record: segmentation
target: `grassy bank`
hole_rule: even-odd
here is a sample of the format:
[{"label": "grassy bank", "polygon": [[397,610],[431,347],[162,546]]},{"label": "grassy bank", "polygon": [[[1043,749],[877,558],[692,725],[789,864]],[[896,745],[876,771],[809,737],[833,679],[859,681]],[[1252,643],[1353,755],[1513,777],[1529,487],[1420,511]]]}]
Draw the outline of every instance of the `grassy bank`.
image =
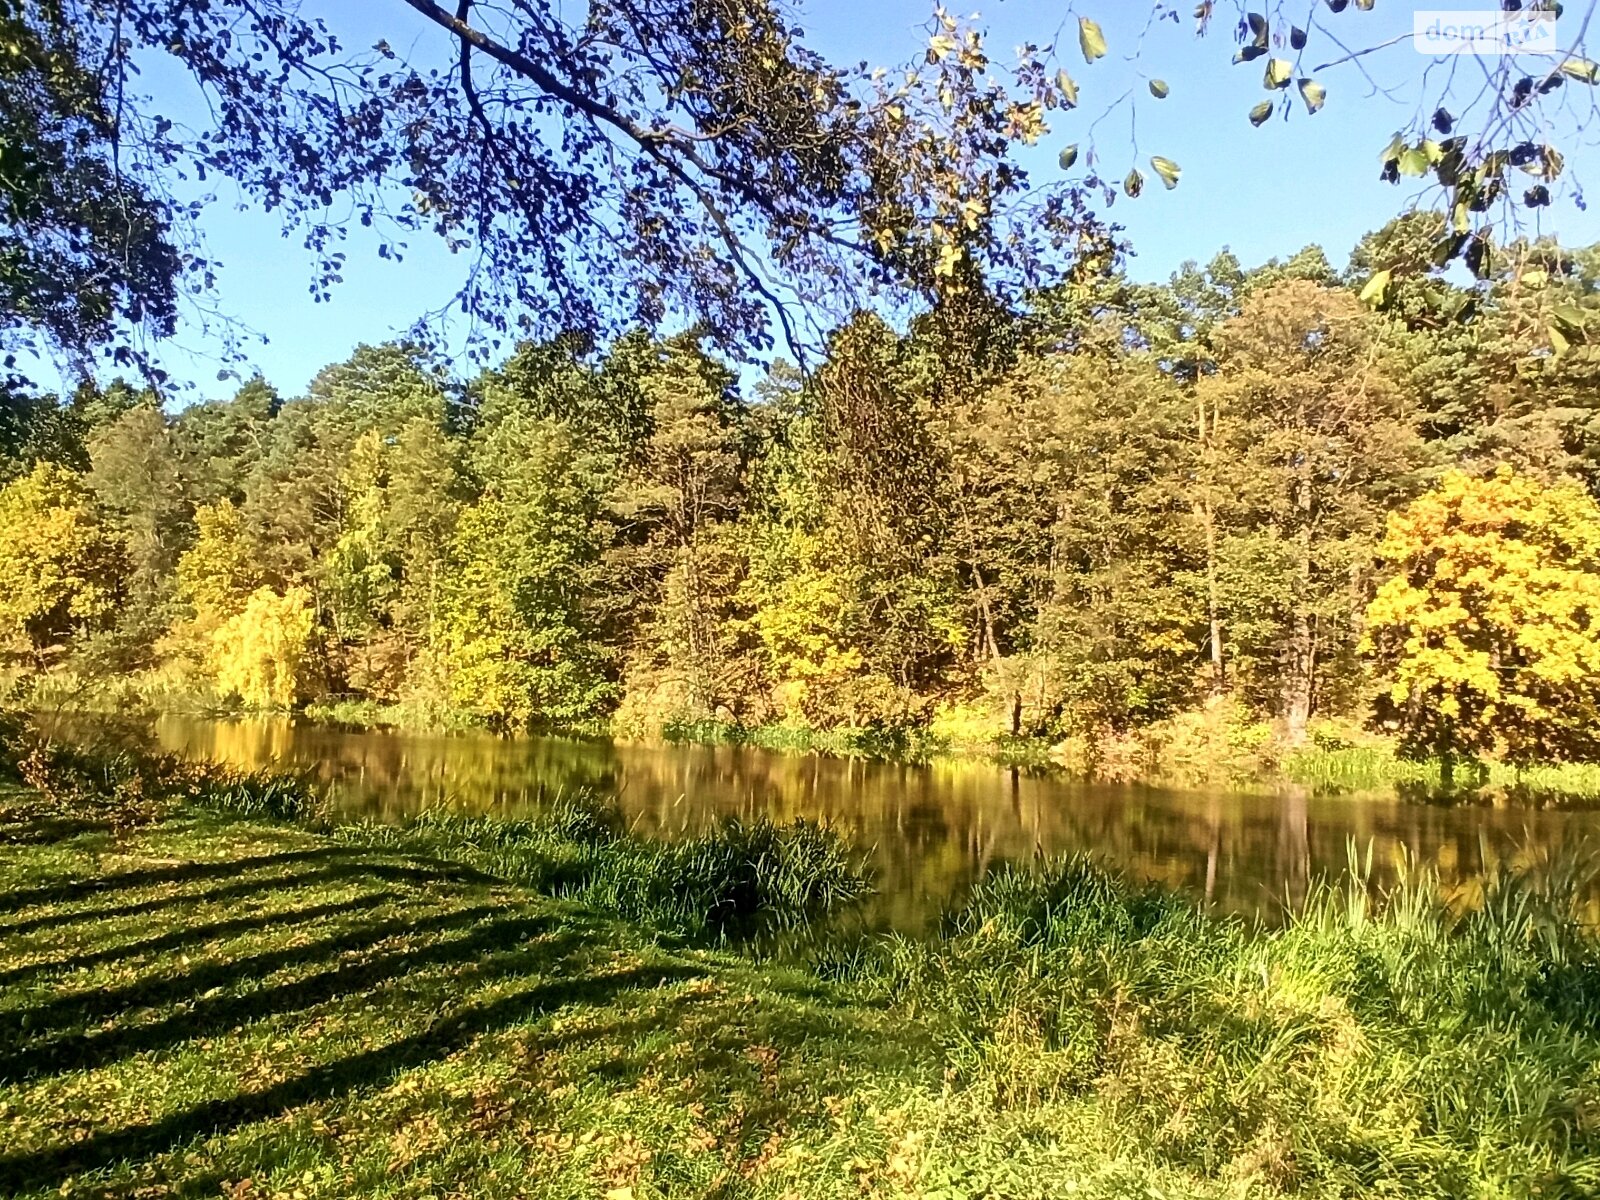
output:
[{"label": "grassy bank", "polygon": [[1577,918],[1589,878],[1569,865],[1493,881],[1480,909],[1458,914],[1424,876],[1378,904],[1359,889],[1322,893],[1287,928],[1266,932],[1209,916],[1178,895],[1126,884],[1081,860],[994,874],[932,941],[841,936],[807,963],[760,960],[736,950],[753,917],[800,922],[834,909],[858,883],[817,831],[726,831],[687,851],[631,843],[597,810],[572,809],[535,825],[430,818],[405,827],[331,826],[299,781],[173,774],[174,764],[144,759],[39,761],[24,754],[17,771],[44,787],[0,791],[0,1191],[25,1195],[876,1196],[1582,1196],[1600,1187],[1600,945]]},{"label": "grassy bank", "polygon": [[[1182,714],[1145,728],[1097,738],[1076,736],[1056,742],[1041,738],[983,736],[959,739],[926,727],[846,727],[822,730],[789,723],[749,726],[714,720],[668,722],[648,739],[681,745],[745,746],[782,753],[814,753],[912,764],[961,757],[1116,782],[1141,782],[1193,788],[1247,788],[1292,783],[1327,792],[1392,790],[1431,803],[1600,804],[1600,764],[1536,764],[1519,767],[1493,760],[1458,764],[1448,785],[1440,761],[1401,758],[1392,739],[1372,734],[1351,720],[1319,721],[1311,745],[1298,749],[1284,748],[1271,724],[1230,703]],[[212,718],[248,716],[227,700],[155,672],[112,681],[87,680],[59,673],[35,676],[13,686],[12,693],[34,711],[88,712],[113,717],[168,714]],[[486,728],[467,710],[432,704],[345,700],[308,705],[300,714],[311,720],[345,728],[447,733]],[[619,734],[609,721],[542,731],[567,738],[608,738]]]},{"label": "grassy bank", "polygon": [[1293,781],[1326,790],[1359,791],[1395,786],[1420,798],[1437,801],[1498,803],[1600,803],[1600,764],[1578,763],[1515,765],[1491,760],[1457,763],[1447,783],[1444,767],[1438,759],[1414,760],[1399,757],[1392,746],[1382,744],[1358,747],[1310,748],[1284,757],[1282,775]]}]

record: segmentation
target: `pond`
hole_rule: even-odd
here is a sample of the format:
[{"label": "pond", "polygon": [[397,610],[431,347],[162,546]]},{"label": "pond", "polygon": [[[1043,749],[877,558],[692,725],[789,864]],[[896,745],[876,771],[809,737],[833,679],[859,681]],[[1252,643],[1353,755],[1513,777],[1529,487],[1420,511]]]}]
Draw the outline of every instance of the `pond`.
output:
[{"label": "pond", "polygon": [[1405,861],[1433,868],[1450,888],[1466,896],[1500,863],[1527,863],[1583,843],[1600,830],[1600,812],[1485,806],[1440,806],[1407,801],[1394,794],[1322,795],[1297,787],[1205,791],[1091,782],[964,759],[912,765],[724,746],[638,744],[552,738],[350,730],[287,718],[226,720],[162,717],[153,724],[153,740],[165,752],[242,767],[308,769],[343,813],[395,819],[438,804],[477,814],[530,814],[560,796],[585,791],[614,799],[638,833],[669,838],[702,830],[724,816],[816,819],[828,823],[871,858],[876,890],[871,919],[909,932],[921,929],[995,863],[1086,850],[1125,874],[1182,888],[1225,910],[1273,918],[1300,901],[1314,880],[1344,874],[1352,844],[1373,857],[1375,886],[1389,883]]}]

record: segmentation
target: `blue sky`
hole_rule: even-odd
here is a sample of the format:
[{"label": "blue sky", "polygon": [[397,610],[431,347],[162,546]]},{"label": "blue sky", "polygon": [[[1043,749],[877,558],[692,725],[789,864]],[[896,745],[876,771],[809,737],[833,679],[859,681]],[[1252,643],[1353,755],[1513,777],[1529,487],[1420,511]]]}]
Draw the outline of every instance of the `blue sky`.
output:
[{"label": "blue sky", "polygon": [[[1066,143],[1094,146],[1104,174],[1119,180],[1136,163],[1151,181],[1137,202],[1120,197],[1109,215],[1124,227],[1136,253],[1128,268],[1139,279],[1163,279],[1187,259],[1205,260],[1226,245],[1248,265],[1318,242],[1340,267],[1358,238],[1413,202],[1415,190],[1379,182],[1379,154],[1393,132],[1417,116],[1423,58],[1403,43],[1361,61],[1389,95],[1375,94],[1356,66],[1348,64],[1317,74],[1328,91],[1325,109],[1311,117],[1298,104],[1290,118],[1252,129],[1245,115],[1263,97],[1261,63],[1232,66],[1234,9],[1220,0],[1210,36],[1196,41],[1189,0],[1176,3],[1179,21],[1152,20],[1143,0],[991,0],[974,8],[951,8],[988,28],[991,59],[1010,62],[1015,45],[1063,40],[1063,60],[1081,87],[1080,108],[1055,116],[1053,133],[1024,160],[1040,182],[1057,177],[1056,152]],[[220,309],[270,340],[244,346],[249,361],[287,394],[297,394],[319,368],[347,356],[354,344],[386,340],[452,296],[465,263],[428,238],[416,237],[403,264],[378,259],[374,239],[352,231],[345,280],[328,303],[312,303],[310,262],[295,237],[284,238],[275,217],[235,206],[225,192],[204,223],[211,254],[220,261]],[[924,0],[811,0],[800,9],[810,44],[838,63],[903,64],[925,48],[930,7]],[[398,48],[427,45],[439,35],[395,0],[330,0],[305,7],[325,14],[352,45],[387,37]],[[217,382],[219,341],[192,315],[162,357],[175,378],[195,383],[190,399],[227,393],[231,386]],[[1349,48],[1380,43],[1411,29],[1413,9],[1443,7],[1441,0],[1415,5],[1381,0],[1374,12],[1333,15],[1317,0],[1304,1]],[[1600,241],[1600,213],[1584,213],[1567,198],[1543,213],[1543,229],[1572,244]],[[1087,67],[1077,49],[1076,12],[1099,20],[1108,38],[1110,55]],[[1600,159],[1592,145],[1566,140],[1569,176],[1580,184]],[[1153,153],[1174,159],[1184,170],[1177,190],[1163,190],[1147,165]],[[1305,62],[1322,63],[1343,53],[1313,30]],[[1148,94],[1147,78],[1165,79],[1171,95],[1160,102]],[[1108,104],[1130,89],[1134,98],[1090,128]],[[1455,0],[1458,8],[1493,8],[1489,0]],[[157,72],[148,78],[158,92],[165,86]]]}]

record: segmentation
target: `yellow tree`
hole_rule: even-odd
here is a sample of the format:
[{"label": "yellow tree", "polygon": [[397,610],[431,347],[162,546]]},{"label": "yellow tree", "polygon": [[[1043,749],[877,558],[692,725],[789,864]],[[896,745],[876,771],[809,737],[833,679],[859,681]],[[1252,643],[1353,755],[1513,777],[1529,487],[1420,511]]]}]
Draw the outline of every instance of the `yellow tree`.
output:
[{"label": "yellow tree", "polygon": [[282,594],[263,586],[250,595],[241,611],[224,621],[212,635],[208,662],[222,691],[236,695],[251,708],[284,709],[291,707],[297,698],[299,672],[315,622],[308,590],[294,587]]},{"label": "yellow tree", "polygon": [[1380,713],[1398,721],[1407,750],[1438,754],[1448,763],[1454,756],[1493,752],[1513,760],[1591,758],[1600,750],[1600,506],[1576,483],[1547,486],[1504,467],[1487,479],[1459,471],[1448,473],[1436,488],[1390,516],[1379,554],[1391,572],[1367,609],[1365,647],[1385,661],[1391,684],[1380,700]]},{"label": "yellow tree", "polygon": [[223,621],[241,611],[251,595],[264,580],[258,554],[247,536],[240,513],[231,501],[224,499],[215,504],[199,506],[195,513],[197,534],[195,542],[179,561],[177,571],[179,594],[194,610],[200,632],[208,633]]},{"label": "yellow tree", "polygon": [[111,614],[123,565],[120,542],[101,524],[89,492],[80,477],[55,464],[41,462],[28,474],[0,489],[0,640],[24,639],[37,659],[61,644],[74,632]]}]

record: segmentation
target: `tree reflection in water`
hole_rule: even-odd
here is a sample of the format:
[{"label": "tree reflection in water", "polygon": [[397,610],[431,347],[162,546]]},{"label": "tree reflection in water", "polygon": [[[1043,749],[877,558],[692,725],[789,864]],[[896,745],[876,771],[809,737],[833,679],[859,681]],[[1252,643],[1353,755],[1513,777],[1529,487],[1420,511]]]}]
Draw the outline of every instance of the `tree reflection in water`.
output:
[{"label": "tree reflection in water", "polygon": [[1600,830],[1600,813],[1420,803],[1390,792],[1357,796],[1316,795],[1302,787],[1248,791],[1184,791],[1151,786],[1089,783],[966,760],[907,765],[729,747],[643,745],[557,739],[348,731],[283,718],[217,721],[167,717],[155,723],[155,739],[164,750],[250,768],[282,766],[312,769],[345,812],[393,819],[439,803],[478,813],[522,814],[579,790],[614,797],[637,832],[668,838],[699,830],[723,816],[822,819],[873,856],[878,891],[873,918],[902,929],[919,930],[995,862],[1086,850],[1130,874],[1190,890],[1226,910],[1272,917],[1303,900],[1313,880],[1345,872],[1352,840],[1364,856],[1371,844],[1374,886],[1388,884],[1402,861],[1433,868],[1459,896],[1469,901],[1483,875],[1503,862],[1525,867]]}]

